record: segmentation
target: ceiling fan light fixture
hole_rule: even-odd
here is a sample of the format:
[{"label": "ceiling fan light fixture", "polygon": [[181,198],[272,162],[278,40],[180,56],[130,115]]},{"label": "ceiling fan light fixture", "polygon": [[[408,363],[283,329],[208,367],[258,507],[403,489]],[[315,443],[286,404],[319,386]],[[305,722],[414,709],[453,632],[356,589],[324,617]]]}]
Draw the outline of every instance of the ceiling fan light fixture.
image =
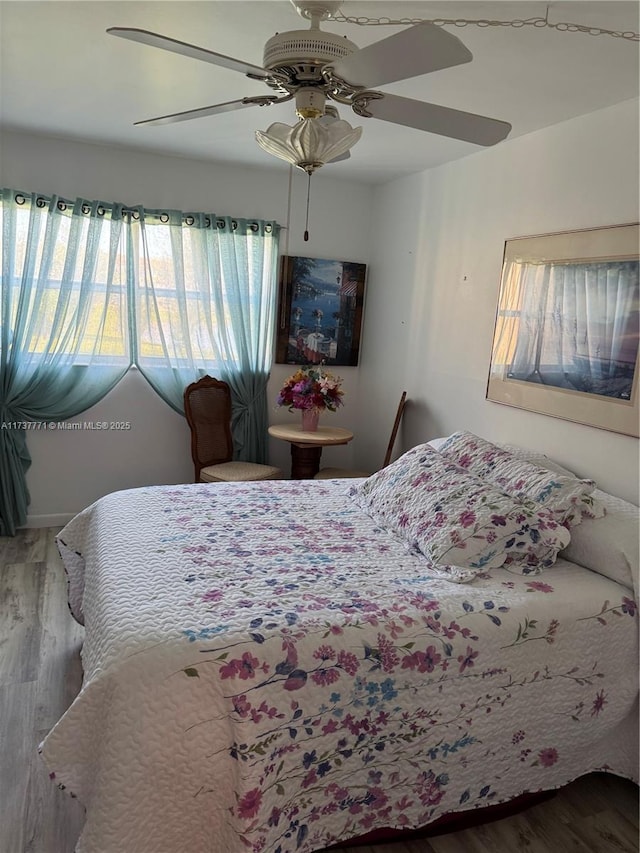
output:
[{"label": "ceiling fan light fixture", "polygon": [[269,126],[266,131],[256,131],[255,135],[258,143],[265,151],[298,167],[310,175],[318,168],[346,153],[361,138],[362,127],[353,128],[348,122],[340,119],[327,123],[315,118],[302,119],[293,126],[278,122]]}]

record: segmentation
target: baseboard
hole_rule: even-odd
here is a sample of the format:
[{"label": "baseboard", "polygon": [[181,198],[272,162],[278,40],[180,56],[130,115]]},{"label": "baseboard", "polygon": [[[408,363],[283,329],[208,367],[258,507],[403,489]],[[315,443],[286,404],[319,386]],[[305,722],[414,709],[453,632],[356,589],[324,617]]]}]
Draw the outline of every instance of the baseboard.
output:
[{"label": "baseboard", "polygon": [[64,514],[34,515],[28,515],[26,523],[23,528],[63,527],[75,516],[75,513],[66,513]]}]

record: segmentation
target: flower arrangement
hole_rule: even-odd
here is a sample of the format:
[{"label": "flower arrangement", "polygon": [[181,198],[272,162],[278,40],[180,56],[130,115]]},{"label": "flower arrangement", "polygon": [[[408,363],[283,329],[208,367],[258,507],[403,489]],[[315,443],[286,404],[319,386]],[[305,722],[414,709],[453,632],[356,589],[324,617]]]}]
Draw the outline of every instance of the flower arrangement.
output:
[{"label": "flower arrangement", "polygon": [[276,402],[278,406],[287,406],[290,411],[299,410],[324,409],[334,412],[343,402],[342,397],[344,393],[341,389],[341,379],[326,371],[320,366],[306,366],[298,369],[293,375],[288,378],[280,391]]}]

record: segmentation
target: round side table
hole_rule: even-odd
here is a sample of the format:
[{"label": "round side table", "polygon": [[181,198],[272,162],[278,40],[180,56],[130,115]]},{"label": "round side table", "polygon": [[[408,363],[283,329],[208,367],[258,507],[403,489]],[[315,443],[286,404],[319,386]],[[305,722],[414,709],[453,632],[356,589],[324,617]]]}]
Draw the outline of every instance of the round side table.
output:
[{"label": "round side table", "polygon": [[289,442],[291,446],[291,479],[312,479],[319,472],[322,449],[325,446],[346,444],[353,439],[353,433],[346,429],[337,427],[319,426],[315,432],[302,431],[301,424],[273,424],[268,429],[269,434],[274,437]]}]

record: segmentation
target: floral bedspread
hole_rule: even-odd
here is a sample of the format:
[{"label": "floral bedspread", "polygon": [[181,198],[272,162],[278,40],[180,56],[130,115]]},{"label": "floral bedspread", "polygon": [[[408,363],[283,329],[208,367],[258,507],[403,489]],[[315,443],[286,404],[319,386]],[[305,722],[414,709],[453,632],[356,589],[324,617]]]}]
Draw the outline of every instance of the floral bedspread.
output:
[{"label": "floral bedspread", "polygon": [[353,503],[343,480],[151,487],[109,495],[78,515],[60,534],[59,545],[69,575],[72,612],[86,627],[83,690],[41,746],[53,778],[74,793],[87,808],[87,821],[77,850],[86,853],[275,853],[316,851],[379,827],[417,827],[445,814],[490,805],[529,791],[555,788],[589,771],[605,770],[637,780],[638,615],[632,592],[600,575],[561,560],[535,579],[495,569],[464,586],[430,578],[424,561],[408,551]]}]

